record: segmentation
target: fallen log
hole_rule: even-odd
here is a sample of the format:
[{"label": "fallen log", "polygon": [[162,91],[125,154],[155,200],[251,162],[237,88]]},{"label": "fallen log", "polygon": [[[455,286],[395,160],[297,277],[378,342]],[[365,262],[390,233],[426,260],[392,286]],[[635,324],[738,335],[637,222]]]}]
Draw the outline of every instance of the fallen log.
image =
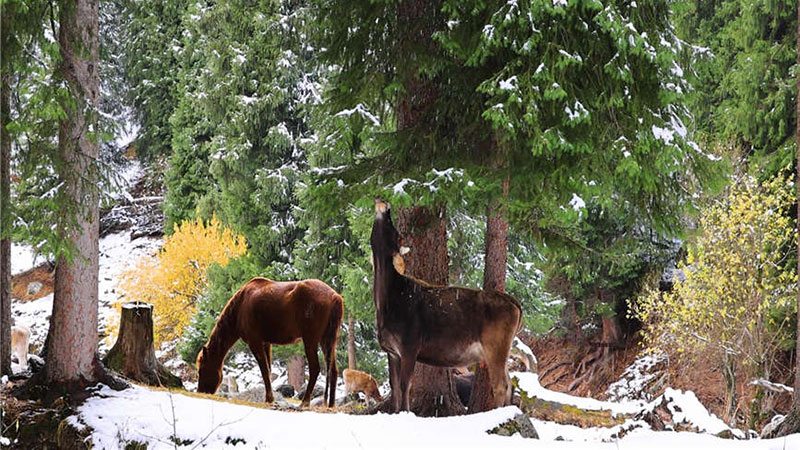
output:
[{"label": "fallen log", "polygon": [[532,418],[577,426],[582,428],[599,427],[610,427],[622,424],[633,415],[602,409],[582,409],[576,406],[541,398],[536,395],[519,388],[519,380],[515,377],[512,382],[520,396],[520,409]]}]

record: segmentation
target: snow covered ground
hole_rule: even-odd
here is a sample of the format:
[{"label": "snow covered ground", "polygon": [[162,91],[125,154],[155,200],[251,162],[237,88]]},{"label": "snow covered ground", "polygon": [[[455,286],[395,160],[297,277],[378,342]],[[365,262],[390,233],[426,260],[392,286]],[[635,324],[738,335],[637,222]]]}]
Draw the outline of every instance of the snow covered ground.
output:
[{"label": "snow covered ground", "polygon": [[734,441],[721,439],[710,435],[682,432],[656,432],[644,429],[634,430],[620,440],[604,438],[602,429],[584,429],[547,422],[533,421],[542,439],[537,440],[489,435],[487,431],[521,413],[516,407],[508,407],[474,415],[444,418],[420,418],[408,413],[394,415],[380,414],[368,416],[339,413],[330,414],[310,411],[298,412],[284,412],[222,402],[136,387],[119,392],[103,387],[80,408],[69,420],[78,427],[90,426],[94,449],[118,449],[132,442],[147,443],[147,449],[188,448],[225,448],[382,449],[390,448],[437,449],[447,448],[516,449],[704,449],[751,449],[756,450],[800,448],[800,434],[773,440]]}]

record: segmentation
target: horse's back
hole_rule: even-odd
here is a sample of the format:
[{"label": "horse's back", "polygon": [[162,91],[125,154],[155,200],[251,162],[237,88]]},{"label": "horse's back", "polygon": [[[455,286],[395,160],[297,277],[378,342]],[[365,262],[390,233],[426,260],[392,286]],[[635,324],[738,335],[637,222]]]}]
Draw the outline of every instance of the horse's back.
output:
[{"label": "horse's back", "polygon": [[326,303],[332,302],[337,297],[341,297],[335,290],[325,283],[317,279],[304,279],[306,280],[297,281],[296,284],[295,291],[299,294],[315,298],[314,300]]}]

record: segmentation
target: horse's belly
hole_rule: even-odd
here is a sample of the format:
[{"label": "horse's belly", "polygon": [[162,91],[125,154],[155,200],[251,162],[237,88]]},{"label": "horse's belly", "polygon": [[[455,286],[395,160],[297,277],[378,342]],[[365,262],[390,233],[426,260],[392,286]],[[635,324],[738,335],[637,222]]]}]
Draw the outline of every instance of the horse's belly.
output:
[{"label": "horse's belly", "polygon": [[483,361],[485,358],[482,345],[478,342],[474,342],[467,345],[463,345],[449,346],[444,343],[441,345],[433,345],[429,344],[422,348],[416,359],[423,363],[435,366],[446,367],[462,367]]},{"label": "horse's belly", "polygon": [[265,340],[268,342],[272,344],[279,345],[288,345],[297,343],[301,341],[301,337],[285,337],[279,336],[271,340]]}]

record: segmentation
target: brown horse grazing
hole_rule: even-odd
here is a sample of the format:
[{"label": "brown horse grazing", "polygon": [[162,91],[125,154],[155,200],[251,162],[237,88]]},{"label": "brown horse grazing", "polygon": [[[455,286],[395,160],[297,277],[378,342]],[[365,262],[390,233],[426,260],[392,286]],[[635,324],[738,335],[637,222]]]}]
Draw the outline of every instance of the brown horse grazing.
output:
[{"label": "brown horse grazing", "polygon": [[511,391],[506,365],[513,339],[521,324],[522,311],[519,302],[507,294],[459,287],[435,286],[403,275],[402,253],[399,247],[399,234],[392,223],[388,204],[375,199],[376,212],[371,237],[374,271],[374,296],[379,344],[388,353],[392,404],[394,411],[410,409],[410,380],[416,361],[435,366],[448,367],[462,367],[481,362],[486,362],[495,408],[510,403]]},{"label": "brown horse grazing", "polygon": [[270,374],[271,362],[271,344],[282,345],[295,343],[302,339],[309,366],[309,382],[300,406],[308,406],[320,369],[317,349],[320,344],[326,361],[327,375],[324,400],[329,400],[329,406],[334,407],[337,376],[335,350],[343,313],[343,298],[325,283],[313,279],[290,282],[277,282],[262,278],[253,278],[234,294],[221,313],[206,345],[202,347],[197,359],[198,377],[198,391],[204,393],[216,393],[222,378],[222,362],[233,344],[240,338],[247,344],[258,362],[265,386],[267,404],[273,402]]}]

